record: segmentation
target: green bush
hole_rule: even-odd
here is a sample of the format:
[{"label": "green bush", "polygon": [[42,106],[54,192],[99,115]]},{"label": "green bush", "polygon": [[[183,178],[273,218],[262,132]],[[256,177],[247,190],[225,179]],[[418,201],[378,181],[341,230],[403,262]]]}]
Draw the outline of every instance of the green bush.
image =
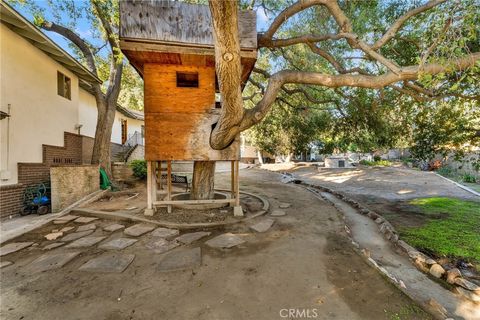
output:
[{"label": "green bush", "polygon": [[365,160],[361,160],[360,159],[359,164],[368,166],[372,166],[373,165],[373,161]]},{"label": "green bush", "polygon": [[445,177],[453,177],[455,174],[455,172],[451,167],[447,166],[442,166],[444,167],[440,167],[436,172],[440,175],[444,176]]},{"label": "green bush", "polygon": [[392,164],[390,161],[386,160],[379,160],[373,161],[365,160],[361,160],[360,159],[359,164],[367,166],[391,166]]},{"label": "green bush", "polygon": [[376,154],[373,158],[375,162],[381,161],[381,157],[377,155]]},{"label": "green bush", "polygon": [[134,160],[129,163],[129,165],[133,171],[133,175],[138,178],[141,179],[145,179],[147,176],[147,165],[145,160]]},{"label": "green bush", "polygon": [[464,173],[462,177],[462,181],[466,183],[476,183],[476,177],[470,174],[466,173]]}]

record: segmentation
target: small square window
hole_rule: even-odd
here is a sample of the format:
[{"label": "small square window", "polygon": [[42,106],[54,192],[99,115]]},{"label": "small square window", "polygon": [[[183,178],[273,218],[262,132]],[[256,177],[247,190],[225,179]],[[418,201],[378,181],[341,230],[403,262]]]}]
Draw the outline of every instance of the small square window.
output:
[{"label": "small square window", "polygon": [[199,86],[198,73],[194,72],[177,72],[176,75],[177,87],[198,88]]},{"label": "small square window", "polygon": [[59,95],[70,100],[71,100],[71,79],[60,72],[57,72],[57,91],[58,95]]}]

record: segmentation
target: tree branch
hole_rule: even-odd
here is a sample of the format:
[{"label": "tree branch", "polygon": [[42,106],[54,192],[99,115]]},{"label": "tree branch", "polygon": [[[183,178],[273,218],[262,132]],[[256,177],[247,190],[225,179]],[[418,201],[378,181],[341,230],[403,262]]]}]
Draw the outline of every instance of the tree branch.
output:
[{"label": "tree branch", "polygon": [[432,0],[422,6],[413,9],[407,12],[395,21],[383,36],[372,45],[370,49],[377,50],[387,43],[390,39],[394,37],[396,33],[400,30],[405,22],[410,18],[414,16],[430,9],[448,0]]}]

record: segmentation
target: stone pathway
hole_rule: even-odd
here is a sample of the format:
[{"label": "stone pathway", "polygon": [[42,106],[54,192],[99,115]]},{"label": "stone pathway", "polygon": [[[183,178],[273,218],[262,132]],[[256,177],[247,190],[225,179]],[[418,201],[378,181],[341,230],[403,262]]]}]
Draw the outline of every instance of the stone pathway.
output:
[{"label": "stone pathway", "polygon": [[98,247],[99,249],[112,250],[120,250],[125,248],[133,244],[138,241],[137,239],[127,238],[117,238],[102,244]]},{"label": "stone pathway", "polygon": [[205,244],[213,248],[231,248],[241,244],[245,242],[242,238],[237,235],[230,233],[225,233],[209,240],[205,242]]},{"label": "stone pathway", "polygon": [[57,219],[53,220],[53,223],[56,224],[65,224],[69,222],[78,218],[79,218],[79,216],[71,215],[67,215],[60,217]]},{"label": "stone pathway", "polygon": [[43,250],[51,250],[61,246],[65,244],[66,243],[60,242],[56,242],[52,243],[44,247],[43,246]]},{"label": "stone pathway", "polygon": [[285,216],[286,214],[287,213],[283,210],[281,210],[275,209],[277,210],[273,210],[270,215],[271,216],[277,217],[280,216]]},{"label": "stone pathway", "polygon": [[255,231],[260,233],[265,232],[269,229],[271,228],[275,221],[274,219],[267,218],[249,227]]},{"label": "stone pathway", "polygon": [[124,230],[124,234],[127,235],[137,237],[149,232],[153,230],[154,228],[154,226],[146,224],[140,223],[142,224],[136,224]]},{"label": "stone pathway", "polygon": [[154,238],[154,240],[146,243],[145,247],[152,250],[156,253],[160,254],[168,251],[180,246],[180,243],[176,241],[169,241],[163,238]]},{"label": "stone pathway", "polygon": [[161,227],[156,229],[151,233],[151,236],[155,237],[168,238],[166,239],[179,235],[179,230],[175,229],[172,229],[164,228]]},{"label": "stone pathway", "polygon": [[157,270],[162,272],[171,271],[175,271],[187,269],[192,269],[201,266],[201,248],[197,247],[198,248],[177,250],[166,255],[160,262],[157,266]]},{"label": "stone pathway", "polygon": [[16,252],[27,247],[31,246],[34,242],[13,242],[15,243],[10,243],[0,248],[0,257],[3,256]]},{"label": "stone pathway", "polygon": [[60,268],[80,254],[80,252],[55,252],[49,253],[44,254],[32,262],[25,268],[28,273],[34,273],[43,272],[49,270],[58,269]]},{"label": "stone pathway", "polygon": [[120,224],[112,224],[102,229],[105,231],[108,232],[114,232],[118,230],[124,229],[125,227],[124,225]]},{"label": "stone pathway", "polygon": [[202,238],[210,235],[212,233],[210,232],[196,232],[192,233],[187,233],[175,238],[175,240],[184,244],[190,244]]},{"label": "stone pathway", "polygon": [[77,240],[71,243],[66,246],[68,248],[79,248],[90,247],[105,239],[107,237],[103,236],[92,236],[90,237],[84,237]]},{"label": "stone pathway", "polygon": [[108,253],[98,257],[90,260],[79,268],[79,270],[91,272],[118,273],[122,272],[131,264],[135,257],[135,254],[114,254]]},{"label": "stone pathway", "polygon": [[86,224],[84,223],[89,223],[93,221],[98,220],[98,218],[92,217],[81,217],[74,220],[74,222],[79,223]]},{"label": "stone pathway", "polygon": [[1,269],[8,266],[13,264],[13,262],[4,260],[0,262],[0,269]]},{"label": "stone pathway", "polygon": [[97,224],[91,223],[90,224],[82,225],[84,226],[79,226],[76,231],[77,232],[81,232],[91,230],[95,230],[97,228],[96,225]]},{"label": "stone pathway", "polygon": [[91,234],[95,231],[93,230],[86,230],[88,231],[77,232],[69,234],[65,236],[61,239],[62,242],[66,242],[73,241]]}]

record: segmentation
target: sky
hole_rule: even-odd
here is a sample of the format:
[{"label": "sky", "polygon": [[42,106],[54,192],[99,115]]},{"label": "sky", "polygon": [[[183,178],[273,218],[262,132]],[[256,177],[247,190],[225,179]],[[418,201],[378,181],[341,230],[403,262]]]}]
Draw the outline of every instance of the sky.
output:
[{"label": "sky", "polygon": [[[93,37],[91,22],[84,18],[79,18],[76,22],[74,31],[81,37],[89,40],[89,42],[96,46],[102,45],[102,42],[97,40]],[[56,33],[43,30],[40,30],[43,32],[51,39],[74,57],[75,55],[72,49],[69,45],[70,42],[62,36]],[[55,21],[54,15],[51,8],[46,0],[33,0],[32,2],[40,9],[47,20]],[[256,11],[257,15],[257,32],[265,31],[268,27],[270,20],[261,7]],[[21,14],[30,21],[33,22],[33,16],[29,7],[23,6],[17,1],[12,2],[7,0]],[[60,24],[69,24],[68,16],[60,20]],[[108,50],[105,48],[100,52],[104,55],[108,54]],[[84,4],[86,0],[78,0],[78,2],[82,1]]]}]

